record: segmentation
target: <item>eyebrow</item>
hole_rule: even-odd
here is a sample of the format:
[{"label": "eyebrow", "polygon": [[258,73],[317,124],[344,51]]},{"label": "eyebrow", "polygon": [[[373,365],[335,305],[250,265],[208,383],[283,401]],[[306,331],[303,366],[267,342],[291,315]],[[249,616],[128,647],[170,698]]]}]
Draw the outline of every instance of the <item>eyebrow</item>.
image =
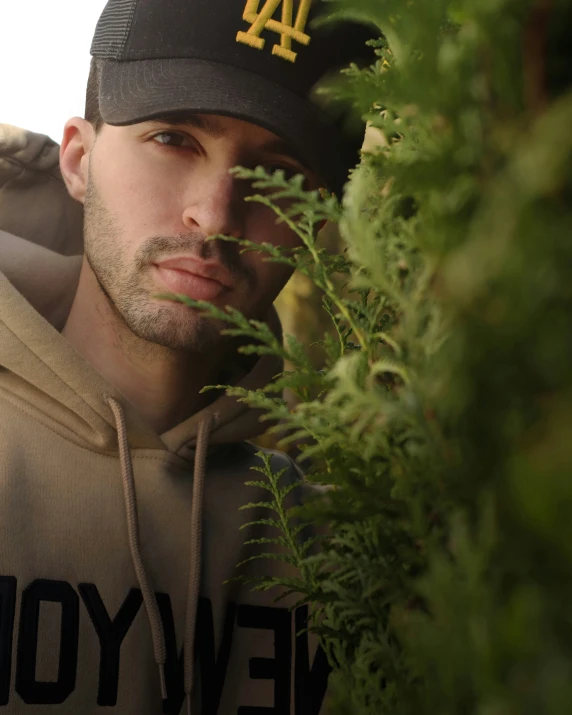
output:
[{"label": "eyebrow", "polygon": [[217,139],[225,135],[225,130],[207,117],[193,114],[175,114],[169,115],[167,114],[149,121],[153,124],[162,124],[166,123],[175,126],[191,126],[204,132],[212,138]]},{"label": "eyebrow", "polygon": [[[201,115],[186,113],[176,113],[171,115],[167,114],[149,121],[153,124],[170,124],[174,126],[189,126],[202,131],[213,139],[219,139],[227,134],[227,130],[219,125],[206,115]],[[312,171],[308,165],[301,158],[299,154],[285,141],[279,138],[274,138],[263,144],[260,148],[263,151],[288,157],[296,161],[304,171]]]}]

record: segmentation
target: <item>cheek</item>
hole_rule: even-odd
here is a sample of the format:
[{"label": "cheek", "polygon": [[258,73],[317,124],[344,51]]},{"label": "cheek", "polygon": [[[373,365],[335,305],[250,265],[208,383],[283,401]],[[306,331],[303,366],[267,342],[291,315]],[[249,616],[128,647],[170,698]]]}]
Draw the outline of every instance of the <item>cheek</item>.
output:
[{"label": "cheek", "polygon": [[93,168],[93,175],[99,193],[107,208],[116,219],[128,241],[141,241],[150,236],[168,233],[173,231],[173,218],[176,214],[176,199],[178,195],[174,178],[165,176],[162,167],[151,166],[144,152],[128,152],[124,148],[112,146],[98,156]]},{"label": "cheek", "polygon": [[284,223],[277,223],[277,216],[273,210],[265,206],[253,202],[249,204],[248,218],[246,228],[245,238],[258,244],[265,243],[269,243],[277,247],[281,247],[287,249],[292,249],[303,245],[302,239]]},{"label": "cheek", "polygon": [[[251,269],[257,275],[257,299],[268,305],[273,302],[292,274],[293,269],[284,264],[267,261],[268,253],[254,251],[243,254]],[[292,249],[302,245],[302,241],[293,231],[283,224],[276,224],[276,215],[271,210],[260,207],[263,211],[257,211],[255,216],[251,216],[247,226],[246,239],[260,244],[264,242],[287,249]]]}]

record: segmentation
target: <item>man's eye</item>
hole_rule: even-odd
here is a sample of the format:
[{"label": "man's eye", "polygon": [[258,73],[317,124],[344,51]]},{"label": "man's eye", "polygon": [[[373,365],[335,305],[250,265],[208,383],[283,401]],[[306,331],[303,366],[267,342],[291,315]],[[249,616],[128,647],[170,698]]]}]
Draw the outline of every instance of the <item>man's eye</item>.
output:
[{"label": "man's eye", "polygon": [[181,147],[191,147],[192,145],[190,138],[183,134],[174,132],[164,131],[166,132],[161,132],[153,136],[153,140],[165,146],[180,148]]}]

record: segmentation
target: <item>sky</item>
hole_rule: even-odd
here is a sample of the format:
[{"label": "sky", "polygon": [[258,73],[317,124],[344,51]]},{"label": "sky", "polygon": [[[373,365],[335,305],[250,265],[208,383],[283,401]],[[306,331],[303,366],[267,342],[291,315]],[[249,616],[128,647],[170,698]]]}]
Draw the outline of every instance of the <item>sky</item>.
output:
[{"label": "sky", "polygon": [[89,70],[90,56],[89,51],[98,18],[107,0],[27,0],[23,2],[1,1],[2,39],[0,43],[0,123],[7,123],[48,135],[59,143],[66,120],[73,116],[83,116],[86,84]]}]

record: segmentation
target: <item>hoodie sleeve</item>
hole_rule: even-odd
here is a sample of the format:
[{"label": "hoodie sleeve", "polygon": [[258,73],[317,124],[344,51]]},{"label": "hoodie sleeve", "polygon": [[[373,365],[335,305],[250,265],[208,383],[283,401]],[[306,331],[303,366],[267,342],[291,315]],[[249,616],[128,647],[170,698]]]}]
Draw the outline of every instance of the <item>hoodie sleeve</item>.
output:
[{"label": "hoodie sleeve", "polygon": [[10,125],[0,123],[0,229],[64,255],[80,255],[83,251],[83,209],[80,203],[71,198],[64,183],[59,166],[59,145],[47,136],[35,133]]}]

